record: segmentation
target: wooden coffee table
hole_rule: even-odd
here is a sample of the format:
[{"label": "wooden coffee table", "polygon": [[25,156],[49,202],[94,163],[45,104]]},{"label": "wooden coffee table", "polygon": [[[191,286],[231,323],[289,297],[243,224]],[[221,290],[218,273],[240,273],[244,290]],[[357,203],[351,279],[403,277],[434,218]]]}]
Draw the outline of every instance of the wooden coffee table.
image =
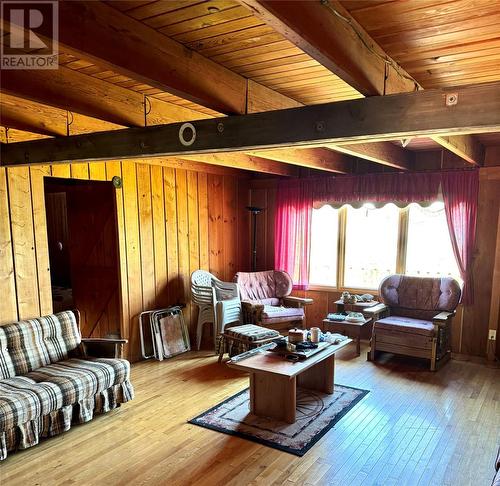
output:
[{"label": "wooden coffee table", "polygon": [[234,363],[230,361],[226,364],[231,367],[250,373],[250,411],[256,416],[271,417],[293,424],[296,420],[296,390],[297,386],[330,394],[334,394],[334,363],[335,353],[349,344],[353,340],[347,339],[338,344],[328,346],[323,350],[305,360],[297,362],[291,362],[272,352],[264,352]]}]

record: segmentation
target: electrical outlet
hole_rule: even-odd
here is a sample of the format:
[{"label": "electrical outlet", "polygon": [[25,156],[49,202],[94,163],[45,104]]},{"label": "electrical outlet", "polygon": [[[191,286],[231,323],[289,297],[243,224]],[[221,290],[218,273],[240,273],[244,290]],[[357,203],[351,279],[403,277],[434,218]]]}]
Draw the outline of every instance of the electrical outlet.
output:
[{"label": "electrical outlet", "polygon": [[490,328],[489,333],[488,339],[491,340],[496,340],[496,330],[491,330]]}]

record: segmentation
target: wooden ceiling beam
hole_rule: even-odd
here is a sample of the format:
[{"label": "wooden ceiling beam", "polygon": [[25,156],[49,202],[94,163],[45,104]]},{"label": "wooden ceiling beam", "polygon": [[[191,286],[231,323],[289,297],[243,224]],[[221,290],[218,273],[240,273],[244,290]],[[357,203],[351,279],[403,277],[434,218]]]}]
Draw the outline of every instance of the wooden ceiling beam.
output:
[{"label": "wooden ceiling beam", "polygon": [[[149,125],[163,124],[187,120],[208,118],[209,116],[193,110],[151,97],[146,100],[143,94],[107,82],[65,67],[60,65],[57,70],[2,70],[2,81],[1,85],[2,93],[6,93],[61,109],[67,110],[103,120],[123,126],[144,126],[145,122]],[[145,118],[145,111],[149,112]]]},{"label": "wooden ceiling beam", "polygon": [[354,167],[354,160],[350,157],[332,151],[327,149],[319,148],[315,149],[307,148],[288,148],[286,149],[264,150],[263,151],[247,152],[252,155],[290,164],[337,173],[344,174],[352,172]]},{"label": "wooden ceiling beam", "polygon": [[[398,152],[396,147],[390,142],[382,142],[373,147],[371,143],[366,143],[350,151],[341,149],[332,144],[328,146],[330,154],[326,154],[324,150],[318,149],[309,149],[307,153],[302,148],[300,152],[303,155],[309,154],[309,163],[319,164],[322,164],[322,160],[333,158],[331,150],[387,166],[396,167],[405,170],[409,170],[410,166],[408,159],[412,157],[409,151],[402,149]],[[248,84],[248,112],[253,113],[290,108],[304,105],[286,96],[276,92],[249,79]],[[355,159],[343,157],[345,158],[335,160],[329,163],[329,167],[321,169],[342,173],[352,171]],[[296,163],[301,160],[294,156],[289,163]],[[317,165],[312,168],[318,168]]]},{"label": "wooden ceiling beam", "polygon": [[125,127],[98,119],[93,118],[73,112],[69,113],[65,110],[32,101],[7,94],[2,92],[0,100],[0,118],[1,124],[9,128],[13,128],[43,135],[54,136],[65,136],[69,134],[73,135],[93,132],[114,130]]},{"label": "wooden ceiling beam", "polygon": [[418,83],[410,77],[392,60],[386,62],[387,55],[365,31],[338,1],[332,0],[309,2],[289,0],[276,1],[270,0],[239,0],[242,4],[248,7],[252,12],[285,37],[365,96],[406,92],[418,90]]},{"label": "wooden ceiling beam", "polygon": [[[162,90],[211,108],[222,113],[240,114],[246,111],[246,81],[243,77],[187,48],[163,34],[128,16],[103,2],[91,1],[78,2],[59,2],[59,43],[63,50],[79,58],[90,60],[115,72],[137,80]],[[43,26],[37,30],[37,35],[50,34],[43,31]]]},{"label": "wooden ceiling beam", "polygon": [[274,160],[247,154],[242,152],[227,152],[223,153],[185,155],[181,154],[178,158],[182,160],[201,162],[207,164],[234,168],[289,177],[298,177],[299,173],[298,169],[291,165]]},{"label": "wooden ceiling beam", "polygon": [[[350,85],[366,96],[410,92],[422,88],[417,81],[389,56],[337,0],[326,0],[311,2],[288,0],[281,1],[263,0],[240,0],[241,3],[251,9],[253,13]],[[484,161],[484,149],[481,144],[468,135],[463,135],[459,141],[453,138],[436,136],[434,140],[447,149],[475,165],[482,165]]]},{"label": "wooden ceiling beam", "polygon": [[412,152],[399,147],[391,142],[375,142],[371,143],[359,143],[343,145],[338,143],[326,146],[338,152],[358,157],[387,166],[403,170],[411,170],[415,167],[413,165],[414,157]]},{"label": "wooden ceiling beam", "polygon": [[[61,66],[56,71],[38,70],[26,72],[16,71],[6,72],[2,80],[2,89],[20,96],[59,108],[65,109],[128,126],[144,126],[144,98],[142,94]],[[300,106],[298,102],[250,80],[244,80],[247,101],[246,109],[250,112],[279,109]],[[150,125],[205,118],[209,116],[150,97],[151,110],[147,117],[147,124]],[[131,29],[133,24],[138,33],[141,29],[152,30],[142,24],[117,12],[117,16],[109,16],[109,7],[98,5],[98,2],[85,3],[80,1],[78,5],[61,5],[60,17],[65,19],[61,29],[67,30],[66,19],[74,7],[80,14],[84,10],[90,12],[98,11],[108,12],[97,26],[97,32],[92,32],[90,45],[96,47],[94,40],[96,35],[109,35],[103,31],[101,23],[106,19],[114,25],[121,19]],[[327,151],[319,149],[312,149],[304,153],[304,165],[288,154],[289,163],[339,172],[350,170],[345,166],[349,162],[352,167],[354,159],[324,163],[326,159],[334,159],[332,155],[326,156]],[[141,39],[139,48],[154,52],[154,46],[148,46],[145,41],[159,41],[158,35],[165,39],[163,35],[150,33]],[[83,51],[73,52],[75,38],[68,34],[69,52],[93,60],[93,55]],[[137,79],[142,79],[139,74],[122,71],[118,71]],[[222,80],[226,69],[220,65]],[[168,38],[164,48],[171,46]],[[70,23],[79,16],[71,16]],[[84,29],[84,25],[79,25],[80,33]],[[359,153],[355,155],[362,158],[364,153]],[[217,64],[211,63],[214,70]],[[127,60],[135,56],[130,54]],[[225,111],[230,111],[230,107],[226,107]],[[219,88],[221,83],[216,83]]]},{"label": "wooden ceiling beam", "polygon": [[471,135],[462,135],[456,136],[430,136],[433,140],[452,153],[472,164],[480,166],[484,164],[485,156],[485,147]]},{"label": "wooden ceiling beam", "polygon": [[[0,126],[0,143],[14,143],[26,141],[42,139],[47,138],[47,136],[36,133],[31,132],[14,128],[4,126]],[[1,153],[0,156],[1,159]]]},{"label": "wooden ceiling beam", "polygon": [[[67,111],[26,100],[20,99],[3,93],[0,103],[0,119],[3,126],[1,141],[14,143],[20,141],[40,139],[40,135],[53,137],[67,135]],[[271,159],[249,155],[241,152],[214,154],[202,154],[190,157],[184,155],[184,166],[191,166],[196,164],[248,170],[290,177],[298,177],[299,173],[296,167]],[[70,128],[70,133],[78,134],[122,128],[101,120],[92,119],[83,115],[74,114]],[[160,158],[154,158],[153,164],[159,163]],[[181,158],[176,160],[176,164],[182,162]],[[7,137],[4,127],[8,128]],[[26,136],[19,135],[24,132]]]},{"label": "wooden ceiling beam", "polygon": [[197,133],[192,141],[192,130],[182,131],[185,124],[178,123],[141,128],[134,128],[14,144],[3,147],[2,165],[21,165],[41,163],[52,161],[99,160],[140,157],[242,151],[295,146],[321,146],[355,140],[360,142],[383,138],[392,139],[466,132],[500,132],[500,82],[452,88],[452,92],[458,95],[459,101],[456,105],[448,106],[443,102],[450,90],[445,89],[421,91],[387,96],[378,96],[341,102],[245,115],[193,121],[192,125]]},{"label": "wooden ceiling beam", "polygon": [[239,178],[248,178],[250,174],[249,173],[230,166],[225,166],[180,159],[175,157],[153,157],[145,159],[122,160],[121,163],[135,163],[149,165],[156,165],[160,166],[180,169],[219,175],[228,176]]}]

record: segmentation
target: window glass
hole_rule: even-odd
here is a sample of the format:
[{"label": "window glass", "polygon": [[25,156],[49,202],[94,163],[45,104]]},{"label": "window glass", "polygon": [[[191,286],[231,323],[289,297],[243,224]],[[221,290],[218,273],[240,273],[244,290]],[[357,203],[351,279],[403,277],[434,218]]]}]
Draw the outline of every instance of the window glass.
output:
[{"label": "window glass", "polygon": [[348,288],[377,289],[382,278],[390,274],[395,273],[396,269],[398,239],[399,209],[393,204],[389,204],[381,208],[376,208],[372,205],[366,204],[357,210],[347,205],[345,253],[344,286]]},{"label": "window glass", "polygon": [[452,248],[443,203],[437,202],[426,208],[416,204],[410,204],[409,209],[409,214],[406,261],[406,275],[429,277],[443,277],[450,276],[462,283]]},{"label": "window glass", "polygon": [[311,233],[310,275],[310,284],[329,286],[336,287],[337,264],[338,224],[338,210],[327,205],[319,209],[314,209],[312,214]]}]

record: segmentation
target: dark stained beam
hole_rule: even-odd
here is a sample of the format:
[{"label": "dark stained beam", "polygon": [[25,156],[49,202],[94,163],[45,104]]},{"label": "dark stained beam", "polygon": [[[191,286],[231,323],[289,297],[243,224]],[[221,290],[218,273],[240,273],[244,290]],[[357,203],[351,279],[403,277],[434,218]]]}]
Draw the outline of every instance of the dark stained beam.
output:
[{"label": "dark stained beam", "polygon": [[[441,135],[500,131],[500,82],[452,88],[458,94],[459,103],[448,107],[444,101],[449,89],[432,90],[386,96],[377,96],[361,99],[246,115],[195,121],[192,124],[196,131],[196,138],[190,143],[193,134],[191,129],[180,123],[122,130],[15,144],[3,147],[2,165],[36,164],[44,162],[98,160],[106,159],[235,151],[253,151],[258,149],[297,146],[323,146],[330,143],[336,144],[355,140],[361,142],[376,139],[395,139],[426,135]],[[180,135],[183,130],[183,145]]]},{"label": "dark stained beam", "polygon": [[[386,166],[395,167],[405,170],[410,168],[409,158],[411,158],[411,153],[403,149],[398,150],[391,142],[381,142],[374,145],[370,143],[364,143],[349,152],[332,144],[328,146],[329,154],[323,149],[310,149],[306,152],[304,148],[294,153],[288,152],[288,159],[281,159],[290,163],[297,163],[312,168],[320,168],[335,172],[343,173],[351,171],[354,166],[355,159],[346,157],[333,159],[332,150]],[[248,112],[252,113],[304,106],[296,101],[250,80],[248,80]],[[271,158],[277,157],[280,151],[273,151]],[[325,164],[325,160],[330,161]]]},{"label": "dark stained beam", "polygon": [[[142,94],[130,90],[61,66],[58,70],[14,71],[6,72],[3,78],[2,89],[13,94],[58,108],[70,110],[74,113],[79,113],[127,126],[144,126],[144,99]],[[301,106],[298,102],[248,79],[247,95],[247,112],[253,112]],[[147,124],[151,125],[204,118],[208,116],[149,96],[151,109],[147,117]],[[331,171],[343,172],[353,166],[354,159],[345,158],[339,163],[338,157],[333,163],[334,155],[324,156],[328,151],[320,149],[312,149],[307,152],[301,152],[304,157],[303,164],[295,157],[288,157],[284,162]],[[95,2],[88,5],[84,3],[90,10],[97,8]],[[364,157],[361,149],[355,156]],[[392,161],[381,161],[385,165],[391,165]],[[145,49],[144,38],[140,47]],[[145,28],[139,22],[137,28]],[[344,167],[350,161],[349,168]],[[73,130],[72,134],[81,132]],[[54,130],[58,135],[61,131]],[[129,25],[130,18],[125,23]],[[80,53],[85,58],[85,52]]]}]

